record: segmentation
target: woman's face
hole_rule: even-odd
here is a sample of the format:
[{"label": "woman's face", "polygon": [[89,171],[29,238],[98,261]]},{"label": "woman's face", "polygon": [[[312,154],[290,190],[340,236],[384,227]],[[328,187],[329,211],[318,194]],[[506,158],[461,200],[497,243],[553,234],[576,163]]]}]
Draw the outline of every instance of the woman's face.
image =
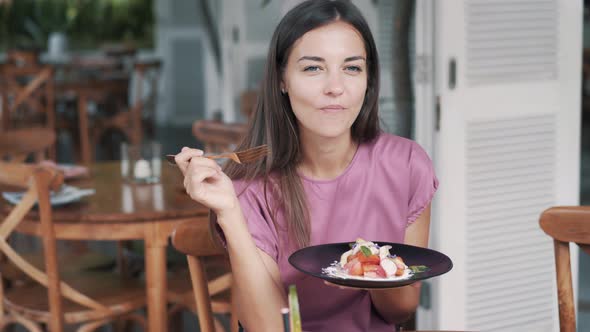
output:
[{"label": "woman's face", "polygon": [[367,87],[367,74],[366,53],[362,37],[354,27],[342,21],[337,21],[308,32],[296,41],[289,56],[281,87],[288,95],[292,108],[297,119],[302,137],[335,138],[350,135],[350,129],[359,113],[364,100]]}]

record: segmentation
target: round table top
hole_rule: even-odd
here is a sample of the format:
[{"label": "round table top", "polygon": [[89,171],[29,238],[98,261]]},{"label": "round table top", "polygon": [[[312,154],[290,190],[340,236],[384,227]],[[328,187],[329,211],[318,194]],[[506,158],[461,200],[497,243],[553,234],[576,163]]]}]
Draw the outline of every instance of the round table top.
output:
[{"label": "round table top", "polygon": [[[92,188],[96,190],[95,194],[84,197],[79,201],[61,206],[55,206],[52,210],[54,222],[61,223],[67,222],[82,223],[104,223],[141,222],[202,216],[206,216],[208,212],[207,208],[192,200],[186,193],[182,184],[182,174],[176,167],[163,162],[160,183],[154,184],[135,184],[126,181],[121,177],[120,162],[97,162],[90,167],[90,173],[88,177],[76,180],[67,180],[66,184],[82,188]],[[8,205],[3,199],[1,204]],[[35,208],[30,214],[36,214]]]},{"label": "round table top", "polygon": [[90,168],[90,178],[72,182],[70,184],[84,188],[95,188],[96,194],[83,198],[80,203],[73,204],[53,209],[53,221],[68,221],[105,222],[114,221],[119,222],[127,220],[132,221],[146,221],[181,218],[208,215],[208,209],[191,199],[186,193],[182,184],[182,174],[176,167],[163,162],[160,183],[154,184],[136,184],[125,181],[121,175],[120,162],[109,162],[105,163],[96,163]]}]

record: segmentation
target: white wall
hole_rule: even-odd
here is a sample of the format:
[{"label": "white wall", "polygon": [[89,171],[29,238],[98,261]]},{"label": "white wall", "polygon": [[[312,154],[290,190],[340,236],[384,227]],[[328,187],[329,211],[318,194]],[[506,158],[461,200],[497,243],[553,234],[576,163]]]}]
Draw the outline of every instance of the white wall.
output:
[{"label": "white wall", "polygon": [[[163,66],[161,74],[160,95],[158,102],[157,121],[158,125],[189,126],[195,119],[210,118],[215,110],[220,109],[219,86],[219,80],[207,33],[203,27],[203,20],[201,11],[197,1],[191,0],[155,0],[156,29],[155,38],[156,52],[163,62]],[[215,15],[217,2],[210,2]]]}]

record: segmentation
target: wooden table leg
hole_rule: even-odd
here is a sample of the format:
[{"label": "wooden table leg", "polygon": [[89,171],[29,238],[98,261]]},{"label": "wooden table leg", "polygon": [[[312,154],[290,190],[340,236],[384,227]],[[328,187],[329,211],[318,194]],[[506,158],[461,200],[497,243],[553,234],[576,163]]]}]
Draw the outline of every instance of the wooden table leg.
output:
[{"label": "wooden table leg", "polygon": [[148,328],[150,332],[168,332],[167,315],[167,300],[166,296],[167,292],[166,267],[166,242],[162,243],[156,243],[162,241],[152,241],[146,238],[145,245],[146,283],[147,291],[148,323]]}]

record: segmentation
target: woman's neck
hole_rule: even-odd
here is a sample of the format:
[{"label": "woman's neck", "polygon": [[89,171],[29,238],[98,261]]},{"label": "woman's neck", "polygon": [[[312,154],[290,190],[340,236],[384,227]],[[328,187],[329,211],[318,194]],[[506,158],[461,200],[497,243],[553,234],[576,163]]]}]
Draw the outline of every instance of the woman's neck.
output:
[{"label": "woman's neck", "polygon": [[348,166],[354,157],[357,147],[357,143],[355,143],[350,135],[344,137],[327,139],[314,137],[313,139],[306,138],[302,134],[301,141],[302,153],[303,157],[298,166],[298,171],[305,176],[315,179],[323,179],[328,180],[338,177]]}]

